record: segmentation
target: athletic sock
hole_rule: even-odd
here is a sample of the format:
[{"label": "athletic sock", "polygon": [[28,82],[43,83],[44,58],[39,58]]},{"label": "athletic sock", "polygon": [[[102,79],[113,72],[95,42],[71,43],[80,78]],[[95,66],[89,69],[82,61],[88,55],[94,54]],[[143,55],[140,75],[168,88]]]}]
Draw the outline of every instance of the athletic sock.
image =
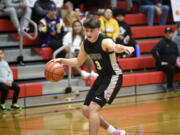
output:
[{"label": "athletic sock", "polygon": [[108,126],[107,131],[111,134],[115,131],[117,130],[111,125],[109,125],[109,128]]}]

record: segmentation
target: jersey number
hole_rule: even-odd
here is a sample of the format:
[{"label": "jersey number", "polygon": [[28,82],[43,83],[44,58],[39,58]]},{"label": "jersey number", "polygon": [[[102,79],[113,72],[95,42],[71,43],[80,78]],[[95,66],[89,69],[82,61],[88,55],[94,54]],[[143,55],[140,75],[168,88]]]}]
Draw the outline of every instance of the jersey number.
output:
[{"label": "jersey number", "polygon": [[96,66],[98,70],[101,70],[102,68],[99,62],[100,61],[95,61]]}]

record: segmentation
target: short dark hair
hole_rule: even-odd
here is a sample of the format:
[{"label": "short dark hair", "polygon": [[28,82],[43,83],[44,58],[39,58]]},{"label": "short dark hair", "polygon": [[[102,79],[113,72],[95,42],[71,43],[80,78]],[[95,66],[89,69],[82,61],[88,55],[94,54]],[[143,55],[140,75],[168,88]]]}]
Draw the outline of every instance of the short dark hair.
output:
[{"label": "short dark hair", "polygon": [[117,8],[119,9],[114,9],[113,11],[113,15],[116,17],[119,15],[125,16],[126,14],[126,10],[125,10],[121,8]]},{"label": "short dark hair", "polygon": [[86,19],[84,23],[83,24],[84,27],[87,28],[100,28],[100,20],[94,17],[89,17],[91,18]]}]

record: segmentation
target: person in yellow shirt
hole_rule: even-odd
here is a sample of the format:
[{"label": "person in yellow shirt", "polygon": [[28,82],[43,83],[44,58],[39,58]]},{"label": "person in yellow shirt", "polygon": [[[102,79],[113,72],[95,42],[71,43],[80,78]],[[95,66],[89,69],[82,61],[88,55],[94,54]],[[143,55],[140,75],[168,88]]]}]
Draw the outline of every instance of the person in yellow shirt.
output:
[{"label": "person in yellow shirt", "polygon": [[101,33],[111,38],[115,41],[116,41],[116,39],[119,35],[119,27],[118,23],[112,16],[112,10],[109,8],[107,8],[106,10],[105,8],[104,15],[99,18],[99,19],[101,23]]}]

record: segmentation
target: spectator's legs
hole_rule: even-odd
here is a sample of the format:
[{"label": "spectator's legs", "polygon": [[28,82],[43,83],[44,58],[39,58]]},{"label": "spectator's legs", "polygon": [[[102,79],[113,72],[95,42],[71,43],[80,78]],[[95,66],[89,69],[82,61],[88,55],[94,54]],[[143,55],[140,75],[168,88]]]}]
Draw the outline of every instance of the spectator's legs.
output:
[{"label": "spectator's legs", "polygon": [[14,25],[18,32],[20,32],[20,24],[18,18],[17,13],[15,9],[16,8],[10,7],[5,9],[4,8],[5,15],[11,16],[10,17],[11,21]]},{"label": "spectator's legs", "polygon": [[18,16],[21,17],[22,21],[21,19],[21,24],[22,28],[28,28],[29,26],[29,20],[28,22],[25,18],[24,20],[25,17],[29,19],[31,19],[31,16],[32,12],[31,8],[27,7],[28,8],[22,9],[23,8],[17,9]]},{"label": "spectator's legs", "polygon": [[9,87],[4,84],[5,83],[0,83],[1,99],[1,104],[5,104],[5,101],[9,91]]},{"label": "spectator's legs", "polygon": [[168,66],[162,66],[160,69],[166,73],[167,77],[167,88],[172,88],[173,86],[173,79],[176,68],[177,67],[170,65],[166,65]]},{"label": "spectator's legs", "polygon": [[17,103],[18,98],[20,90],[19,86],[15,83],[13,81],[12,86],[13,87],[9,88],[14,90],[14,93],[12,103],[13,104]]},{"label": "spectator's legs", "polygon": [[169,6],[163,5],[162,8],[162,13],[161,18],[160,25],[166,25],[168,13],[169,13]]},{"label": "spectator's legs", "polygon": [[154,19],[155,9],[153,5],[152,6],[150,5],[151,6],[146,5],[145,6],[141,6],[140,9],[140,11],[145,12],[147,13],[148,21],[148,26],[152,26],[154,21]]}]

